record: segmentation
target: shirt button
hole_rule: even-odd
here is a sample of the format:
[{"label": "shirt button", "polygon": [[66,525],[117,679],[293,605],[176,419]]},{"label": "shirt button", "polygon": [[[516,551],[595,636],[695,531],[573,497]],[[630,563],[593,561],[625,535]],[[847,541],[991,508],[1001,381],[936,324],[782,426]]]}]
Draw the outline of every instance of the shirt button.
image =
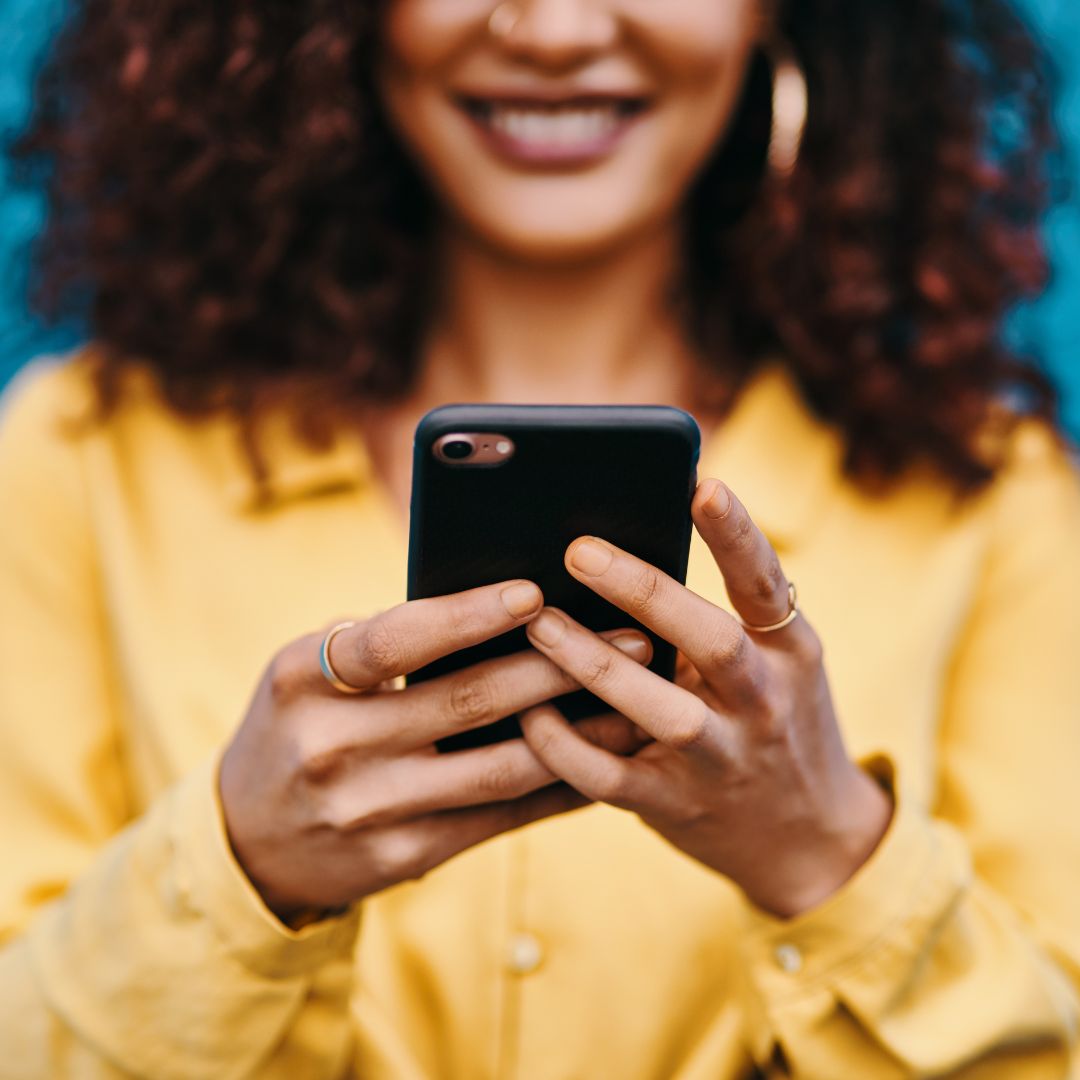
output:
[{"label": "shirt button", "polygon": [[525,932],[514,935],[510,941],[507,956],[507,967],[513,974],[526,975],[535,972],[542,964],[544,957],[543,947],[538,939],[530,933]]},{"label": "shirt button", "polygon": [[774,959],[778,966],[788,974],[797,974],[803,967],[803,957],[800,949],[795,945],[788,943],[784,943],[777,946],[774,951]]}]

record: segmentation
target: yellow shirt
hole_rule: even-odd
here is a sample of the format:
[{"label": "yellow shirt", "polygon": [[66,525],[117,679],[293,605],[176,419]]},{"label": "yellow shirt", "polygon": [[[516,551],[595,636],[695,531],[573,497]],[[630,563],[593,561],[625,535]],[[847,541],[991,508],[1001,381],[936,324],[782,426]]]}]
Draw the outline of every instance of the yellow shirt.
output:
[{"label": "yellow shirt", "polygon": [[[887,498],[868,498],[841,478],[837,437],[809,416],[780,368],[765,370],[703,453],[702,473],[727,479],[774,542],[823,641],[839,714],[852,755],[895,770],[896,817],[876,854],[836,896],[805,916],[783,923],[754,910],[730,883],[666,845],[632,815],[599,805],[491,841],[341,917],[293,933],[265,909],[229,854],[216,793],[216,764],[269,658],[284,643],[341,615],[363,616],[403,599],[407,533],[350,436],[322,456],[301,448],[281,424],[271,445],[272,500],[259,507],[229,420],[180,421],[156,400],[147,381],[107,424],[73,437],[56,424],[88,401],[87,377],[78,358],[26,371],[5,401],[0,436],[0,1077],[362,1077],[369,1080],[726,1080],[753,1072],[833,1080],[952,1075],[989,1080],[1066,1077],[1075,1066],[1080,991],[1080,489],[1064,451],[1036,424],[1014,438],[1008,468],[981,496],[958,505],[938,482],[916,476]],[[722,602],[720,578],[700,543],[692,555],[690,586]]]}]

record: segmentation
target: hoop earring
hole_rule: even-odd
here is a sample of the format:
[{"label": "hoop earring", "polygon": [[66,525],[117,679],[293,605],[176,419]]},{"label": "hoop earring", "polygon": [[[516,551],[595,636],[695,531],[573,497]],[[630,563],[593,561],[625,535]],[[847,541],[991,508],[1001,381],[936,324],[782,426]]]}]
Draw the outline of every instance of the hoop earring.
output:
[{"label": "hoop earring", "polygon": [[488,30],[491,36],[499,40],[504,40],[512,33],[521,15],[513,9],[511,3],[500,3],[492,12],[488,21]]},{"label": "hoop earring", "polygon": [[808,89],[805,75],[790,46],[775,42],[764,50],[772,70],[772,122],[768,152],[769,171],[781,178],[787,178],[794,172],[802,146],[808,117]]}]

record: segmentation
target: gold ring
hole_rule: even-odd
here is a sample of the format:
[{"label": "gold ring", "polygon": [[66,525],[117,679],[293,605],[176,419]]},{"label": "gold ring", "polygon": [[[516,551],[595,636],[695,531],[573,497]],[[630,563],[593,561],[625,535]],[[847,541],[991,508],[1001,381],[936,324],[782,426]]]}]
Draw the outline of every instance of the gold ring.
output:
[{"label": "gold ring", "polygon": [[789,583],[788,590],[789,611],[782,620],[769,625],[761,626],[750,625],[736,612],[736,617],[745,630],[757,633],[768,633],[780,630],[788,626],[801,614],[798,605],[796,587],[794,583]]},{"label": "gold ring", "polygon": [[329,650],[334,637],[339,633],[356,625],[355,621],[346,621],[336,625],[330,629],[323,639],[320,651],[320,666],[323,674],[329,683],[337,690],[342,693],[356,695],[364,692],[364,688],[352,686],[341,679],[331,663]]},{"label": "gold ring", "polygon": [[520,17],[518,13],[514,11],[510,3],[500,3],[492,12],[488,21],[488,31],[495,39],[505,39],[512,32]]}]

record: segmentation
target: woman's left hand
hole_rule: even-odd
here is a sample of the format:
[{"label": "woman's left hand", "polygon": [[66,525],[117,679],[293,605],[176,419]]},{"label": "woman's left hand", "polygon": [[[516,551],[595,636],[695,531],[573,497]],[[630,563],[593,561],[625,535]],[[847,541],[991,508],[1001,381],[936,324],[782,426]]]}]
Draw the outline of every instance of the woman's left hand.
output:
[{"label": "woman's left hand", "polygon": [[[795,916],[828,898],[867,860],[888,827],[892,809],[888,796],[846,753],[833,709],[819,638],[802,614],[782,629],[765,633],[744,629],[738,620],[639,559],[596,538],[580,538],[567,549],[566,568],[578,580],[677,647],[687,662],[678,686],[647,670],[562,613],[548,608],[527,627],[532,645],[653,739],[630,757],[620,757],[586,741],[551,705],[532,710],[522,718],[525,738],[545,766],[586,796],[634,812],[672,844],[735,882],[755,905],[783,918]],[[732,605],[749,626],[770,626],[789,613],[789,586],[776,553],[740,503],[721,482],[707,480],[697,489],[692,508],[694,522],[721,569]]]}]

